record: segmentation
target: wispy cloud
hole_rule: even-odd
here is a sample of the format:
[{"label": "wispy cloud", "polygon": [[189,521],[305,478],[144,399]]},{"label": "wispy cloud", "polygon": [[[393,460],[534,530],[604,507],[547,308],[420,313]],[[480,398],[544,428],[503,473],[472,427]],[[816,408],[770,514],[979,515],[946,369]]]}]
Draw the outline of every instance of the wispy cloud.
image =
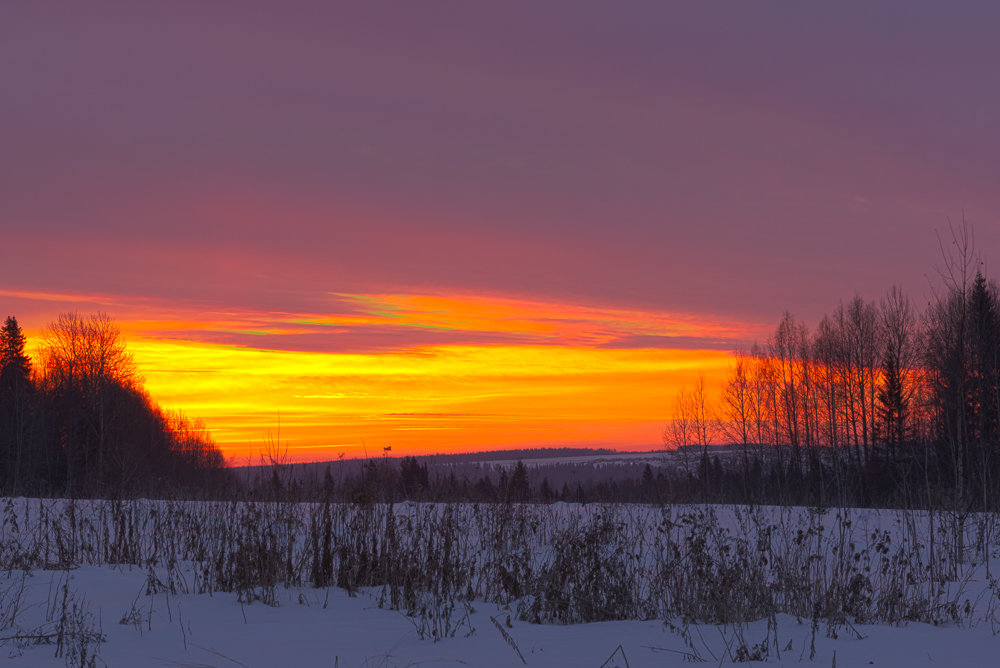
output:
[{"label": "wispy cloud", "polygon": [[370,294],[338,293],[326,295],[323,310],[315,312],[235,310],[176,300],[137,298],[120,295],[21,292],[7,291],[0,293],[34,305],[35,310],[106,310],[119,319],[127,336],[211,343],[260,349],[348,353],[364,353],[406,350],[417,355],[424,347],[446,345],[539,345],[620,348],[680,348],[731,349],[766,330],[758,323],[654,310],[635,310],[496,296],[425,294]]}]

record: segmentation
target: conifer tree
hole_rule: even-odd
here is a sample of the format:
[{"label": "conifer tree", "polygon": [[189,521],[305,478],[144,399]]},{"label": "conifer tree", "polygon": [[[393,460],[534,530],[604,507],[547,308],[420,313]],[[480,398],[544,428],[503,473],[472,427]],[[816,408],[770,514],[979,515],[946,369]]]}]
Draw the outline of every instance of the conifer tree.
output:
[{"label": "conifer tree", "polygon": [[23,478],[31,464],[28,449],[28,427],[31,404],[32,387],[31,380],[31,363],[25,352],[26,339],[15,317],[8,316],[0,332],[0,481],[7,493],[12,494],[20,491],[25,482]]},{"label": "conifer tree", "polygon": [[0,333],[0,371],[4,378],[19,379],[26,382],[30,375],[30,360],[25,353],[26,339],[15,317],[8,316]]}]

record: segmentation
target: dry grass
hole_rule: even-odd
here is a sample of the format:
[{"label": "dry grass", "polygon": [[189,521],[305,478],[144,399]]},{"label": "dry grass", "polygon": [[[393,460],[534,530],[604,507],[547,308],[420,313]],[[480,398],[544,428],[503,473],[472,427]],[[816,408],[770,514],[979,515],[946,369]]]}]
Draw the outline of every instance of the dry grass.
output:
[{"label": "dry grass", "polygon": [[[367,589],[381,605],[409,614],[421,637],[439,639],[469,632],[468,613],[473,600],[497,604],[525,621],[562,624],[625,619],[664,619],[678,624],[711,623],[732,627],[733,657],[761,657],[769,644],[743,641],[739,624],[791,614],[832,635],[846,625],[861,623],[967,623],[976,607],[965,599],[963,579],[978,548],[988,553],[996,518],[989,516],[960,525],[970,534],[960,541],[947,534],[958,525],[919,514],[885,511],[885,520],[869,524],[861,513],[844,510],[822,513],[803,509],[694,506],[569,506],[430,504],[311,504],[236,502],[6,500],[0,508],[0,568],[9,573],[87,565],[127,564],[148,570],[149,592],[235,592],[242,603],[279,604],[279,587],[340,587],[350,592]],[[0,625],[9,629],[18,607],[17,587],[0,592]],[[987,611],[996,611],[996,588],[988,590]]]}]

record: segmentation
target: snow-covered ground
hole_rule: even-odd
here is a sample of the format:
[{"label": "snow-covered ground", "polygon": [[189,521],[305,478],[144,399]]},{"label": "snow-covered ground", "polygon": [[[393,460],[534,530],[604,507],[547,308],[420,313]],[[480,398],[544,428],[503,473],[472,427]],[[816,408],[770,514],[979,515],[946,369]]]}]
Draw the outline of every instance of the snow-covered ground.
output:
[{"label": "snow-covered ground", "polygon": [[[742,626],[669,626],[660,621],[625,621],[570,625],[539,625],[526,623],[493,604],[475,603],[465,628],[455,637],[441,640],[420,639],[412,621],[399,612],[379,608],[374,598],[363,592],[351,598],[342,590],[291,589],[282,591],[277,606],[238,603],[235,594],[169,595],[165,593],[146,595],[146,574],[137,568],[82,567],[69,572],[69,584],[86,602],[105,640],[99,647],[97,664],[117,667],[206,666],[290,667],[295,666],[384,667],[402,666],[576,666],[593,668],[628,665],[633,668],[689,665],[701,661],[716,665],[734,662],[728,651],[740,634],[749,646],[767,643],[767,665],[795,665],[812,662],[820,666],[995,666],[1000,659],[1000,640],[991,624],[983,621],[970,627],[926,625],[841,627],[835,639],[827,636],[825,624],[813,635],[811,622],[781,615],[774,630],[765,619]],[[43,621],[47,602],[65,578],[64,572],[34,572],[25,582],[22,623],[26,628]],[[65,659],[54,657],[56,645],[7,642],[1,661],[13,666],[65,666]],[[496,627],[495,618],[511,641]]]},{"label": "snow-covered ground", "polygon": [[[92,657],[96,666],[248,666],[402,667],[407,666],[554,666],[609,667],[677,666],[698,663],[722,665],[749,659],[752,664],[842,666],[992,666],[1000,664],[1000,601],[991,574],[1000,564],[992,544],[993,518],[968,519],[969,539],[963,564],[952,564],[954,576],[935,585],[945,590],[936,601],[957,604],[932,624],[913,621],[872,625],[849,618],[834,621],[782,614],[750,621],[721,624],[690,623],[680,618],[569,624],[533,624],[518,618],[519,600],[504,604],[473,599],[450,616],[451,630],[436,642],[432,637],[433,620],[387,608],[384,587],[362,587],[351,594],[337,587],[278,586],[271,606],[226,592],[195,593],[200,574],[193,560],[182,561],[171,569],[146,557],[131,558],[140,564],[111,564],[99,554],[115,543],[111,513],[104,525],[94,520],[80,520],[113,529],[88,563],[51,563],[26,569],[15,568],[13,542],[43,539],[25,528],[38,513],[25,516],[8,508],[3,526],[1,559],[6,561],[0,580],[0,664],[15,666],[83,665]],[[850,541],[859,563],[872,557],[870,569],[889,569],[880,555],[896,559],[906,531],[931,532],[927,514],[890,511],[850,511],[849,535],[829,540],[830,531],[843,530],[848,511],[830,511],[822,515],[799,510],[764,509],[771,531],[780,526],[788,535],[772,538],[791,545],[815,540],[816,549],[827,550]],[[570,507],[542,508],[543,516],[570,523],[597,514],[650,522],[662,511],[640,507]],[[746,520],[745,509],[718,508],[719,523],[735,531]],[[830,528],[812,534],[798,530],[819,523]],[[930,540],[904,553],[913,556],[930,548]],[[400,506],[397,513],[417,512],[412,506]],[[816,554],[808,559],[818,562],[830,555]],[[783,559],[794,552],[769,552]]]}]

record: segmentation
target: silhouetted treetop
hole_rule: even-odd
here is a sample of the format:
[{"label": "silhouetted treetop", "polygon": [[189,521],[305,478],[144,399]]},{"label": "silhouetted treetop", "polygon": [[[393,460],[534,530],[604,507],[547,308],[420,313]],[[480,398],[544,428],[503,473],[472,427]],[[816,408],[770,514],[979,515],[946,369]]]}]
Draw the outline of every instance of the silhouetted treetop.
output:
[{"label": "silhouetted treetop", "polygon": [[125,342],[116,323],[105,313],[98,313],[85,318],[76,313],[64,313],[43,332],[42,372],[49,382],[74,384],[93,390],[99,385],[110,383],[125,387],[132,387],[139,381],[133,356],[127,352]]},{"label": "silhouetted treetop", "polygon": [[12,316],[8,316],[0,333],[0,373],[5,378],[18,378],[26,381],[30,374],[31,367],[30,360],[25,353],[26,339],[16,319]]}]

